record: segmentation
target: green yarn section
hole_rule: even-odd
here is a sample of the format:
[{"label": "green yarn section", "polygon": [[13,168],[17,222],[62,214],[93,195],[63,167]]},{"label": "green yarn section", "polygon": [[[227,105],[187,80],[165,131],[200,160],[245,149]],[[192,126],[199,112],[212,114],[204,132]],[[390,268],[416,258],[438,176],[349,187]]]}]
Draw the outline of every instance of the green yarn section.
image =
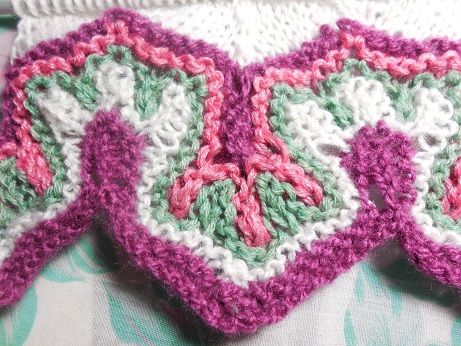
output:
[{"label": "green yarn section", "polygon": [[235,207],[230,201],[235,192],[235,186],[231,180],[225,180],[223,181],[218,181],[209,186],[204,187],[201,191],[196,201],[190,210],[189,217],[192,220],[196,220],[203,234],[210,237],[218,237],[225,241],[228,239],[238,238],[233,227],[237,213]]},{"label": "green yarn section", "polygon": [[37,196],[35,191],[28,185],[26,178],[21,172],[16,169],[16,163],[14,158],[9,158],[4,160],[0,161],[0,197],[3,203],[13,206],[18,209],[18,211],[22,213],[34,206],[36,206],[36,200]]},{"label": "green yarn section", "polygon": [[265,218],[265,224],[273,236],[276,235],[276,238],[281,238],[289,235],[293,235],[297,233],[299,224],[304,216],[307,214],[309,208],[301,202],[297,200],[296,192],[292,185],[288,183],[281,182],[275,178],[272,174],[266,172],[259,175],[257,179],[257,191],[262,205]]},{"label": "green yarn section", "polygon": [[14,212],[13,208],[12,208],[8,206],[2,201],[0,203],[0,241],[2,238],[3,240],[6,235],[6,228],[16,214]]},{"label": "green yarn section", "polygon": [[[325,215],[326,213],[333,214],[332,210],[323,210],[324,204],[317,207],[308,206],[298,199],[295,190],[291,184],[280,181],[270,173],[266,172],[259,175],[257,179],[257,187],[258,193],[263,209],[265,224],[274,239],[285,239],[289,236],[297,234],[301,225],[305,222],[318,222],[335,215]],[[339,205],[336,211],[340,210]]]},{"label": "green yarn section", "polygon": [[0,239],[2,239],[5,234],[6,226],[20,214],[25,212],[30,209],[37,209],[43,207],[40,205],[42,201],[28,183],[25,176],[21,172],[16,169],[16,160],[13,158],[9,158],[0,161]]},{"label": "green yarn section", "polygon": [[[329,75],[327,79],[318,85],[318,89],[315,93],[310,89],[294,89],[285,84],[279,84],[274,87],[275,100],[281,97],[289,97],[294,104],[310,101],[317,103],[319,107],[331,113],[337,126],[343,128],[352,125],[352,112],[347,105],[342,103],[339,96],[339,88],[341,84],[346,83],[350,78],[361,76],[368,80],[375,80],[380,82],[391,101],[391,105],[396,111],[397,118],[403,122],[415,120],[416,111],[414,97],[419,87],[436,88],[447,99],[453,104],[454,110],[453,120],[461,125],[461,75],[454,71],[441,78],[437,79],[431,73],[422,73],[407,81],[396,80],[384,71],[377,71],[370,69],[364,61],[351,59],[346,61],[341,72]],[[432,175],[429,181],[429,192],[425,197],[426,211],[431,217],[438,228],[444,231],[450,231],[461,232],[461,223],[444,214],[441,200],[446,193],[444,183],[449,177],[451,167],[460,155],[461,131],[448,140],[449,144],[437,157],[431,169]]]}]

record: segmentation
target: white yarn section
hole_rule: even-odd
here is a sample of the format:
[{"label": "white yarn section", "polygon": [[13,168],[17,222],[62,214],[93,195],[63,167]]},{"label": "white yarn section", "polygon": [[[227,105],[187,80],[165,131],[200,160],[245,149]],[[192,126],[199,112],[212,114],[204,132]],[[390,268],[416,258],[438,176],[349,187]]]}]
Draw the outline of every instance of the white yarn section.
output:
[{"label": "white yarn section", "polygon": [[353,121],[355,128],[359,128],[366,124],[375,125],[378,120],[385,118],[395,118],[395,111],[391,105],[391,101],[386,93],[382,84],[378,81],[372,80],[368,80],[363,77],[356,77],[350,79],[338,87],[338,97],[340,101],[346,105],[349,109],[353,110]]},{"label": "white yarn section", "polygon": [[167,27],[197,39],[204,39],[227,52],[239,63],[244,65],[254,61],[262,61],[265,57],[288,52],[299,47],[301,43],[316,36],[321,24],[334,24],[340,18],[346,17],[358,20],[365,24],[372,24],[391,33],[403,32],[406,36],[420,39],[433,36],[461,37],[461,28],[458,15],[461,11],[461,2],[454,0],[446,0],[442,2],[427,0],[314,0],[306,1],[238,0],[51,0],[12,0],[15,11],[22,18],[13,51],[13,56],[17,56],[37,43],[45,39],[60,37],[69,31],[77,29],[80,24],[90,21],[97,17],[106,9],[118,6],[132,8]]},{"label": "white yarn section", "polygon": [[351,110],[358,125],[351,126],[344,134],[342,140],[350,138],[365,124],[374,126],[379,119],[383,119],[392,129],[405,133],[413,138],[417,152],[413,159],[417,175],[414,185],[417,192],[416,202],[412,209],[412,214],[425,233],[437,242],[448,243],[455,245],[461,245],[461,234],[436,228],[430,215],[425,211],[426,205],[424,199],[429,191],[428,183],[431,176],[431,169],[436,156],[442,152],[448,144],[447,140],[458,132],[459,126],[453,119],[454,112],[452,104],[435,88],[420,87],[416,89],[413,104],[416,111],[416,115],[413,121],[404,122],[396,118],[396,111],[392,109],[391,102],[384,88],[380,82],[373,80],[366,80],[362,77],[356,77],[349,80],[340,86],[338,94],[340,101],[344,102]]},{"label": "white yarn section", "polygon": [[62,146],[62,154],[64,158],[64,162],[68,170],[67,176],[70,182],[64,186],[63,194],[67,203],[73,202],[79,190],[81,183],[81,164],[81,151],[78,145],[83,135],[86,124],[92,119],[93,115],[89,112],[83,109],[78,102],[72,95],[58,87],[54,86],[46,93],[39,96],[38,105],[47,122],[50,126],[56,139]]},{"label": "white yarn section", "polygon": [[337,155],[340,151],[349,152],[350,148],[346,141],[351,140],[362,127],[366,125],[375,126],[378,120],[382,119],[396,127],[403,126],[396,118],[395,111],[391,105],[391,101],[380,82],[373,80],[367,80],[363,77],[353,77],[338,87],[337,98],[353,112],[353,124],[343,130],[335,123],[331,113],[323,109],[314,101],[296,104],[288,104],[286,116],[289,122],[288,127],[293,134],[298,134],[292,137],[297,145],[310,151],[323,163],[328,166],[332,165],[335,170],[342,170],[339,166],[340,161]]},{"label": "white yarn section", "polygon": [[96,88],[101,92],[102,96],[100,105],[108,111],[113,109],[116,107],[124,107],[126,106],[134,108],[134,96],[135,78],[132,69],[124,65],[119,64],[113,61],[108,61],[101,64],[95,74],[95,80]]},{"label": "white yarn section", "polygon": [[433,163],[436,155],[440,154],[448,144],[447,140],[458,132],[459,128],[458,124],[451,120],[454,113],[452,104],[447,100],[443,96],[438,90],[421,88],[416,95],[415,100],[417,115],[415,120],[416,124],[406,132],[414,135],[418,146],[418,152],[413,159],[418,175],[415,182],[415,188],[417,192],[417,197],[416,202],[412,210],[413,215],[426,234],[438,242],[451,244],[461,246],[461,234],[451,231],[440,230],[435,226],[431,217],[424,211],[426,206],[424,198],[429,191],[429,187],[428,182],[432,174],[431,169]]}]

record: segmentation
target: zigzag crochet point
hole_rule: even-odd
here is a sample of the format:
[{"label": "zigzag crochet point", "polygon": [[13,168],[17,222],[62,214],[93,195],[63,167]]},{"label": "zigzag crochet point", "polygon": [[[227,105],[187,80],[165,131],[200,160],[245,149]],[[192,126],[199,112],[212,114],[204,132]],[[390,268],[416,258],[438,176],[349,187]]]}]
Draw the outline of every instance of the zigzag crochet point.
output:
[{"label": "zigzag crochet point", "polygon": [[128,10],[114,9],[62,39],[44,42],[14,61],[8,72],[4,96],[3,132],[0,141],[0,307],[17,302],[45,264],[56,254],[90,228],[97,211],[106,217],[107,228],[135,265],[162,281],[208,324],[226,333],[249,333],[283,318],[292,308],[366,256],[369,251],[390,238],[397,238],[409,257],[423,272],[449,285],[461,287],[459,143],[461,64],[459,43],[435,39],[422,43],[386,34],[347,19],[339,20],[336,29],[323,25],[319,37],[298,51],[240,68],[227,54],[202,41],[195,41],[165,29]]}]

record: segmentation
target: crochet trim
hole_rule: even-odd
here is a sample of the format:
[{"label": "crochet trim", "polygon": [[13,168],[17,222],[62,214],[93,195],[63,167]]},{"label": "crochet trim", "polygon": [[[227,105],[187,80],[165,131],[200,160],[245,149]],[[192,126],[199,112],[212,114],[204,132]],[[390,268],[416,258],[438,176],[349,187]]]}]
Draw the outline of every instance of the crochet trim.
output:
[{"label": "crochet trim", "polygon": [[5,116],[0,146],[0,216],[0,305],[7,305],[19,299],[47,260],[89,228],[96,214],[105,219],[111,232],[136,265],[164,282],[211,325],[227,333],[252,332],[258,327],[279,320],[315,289],[331,281],[388,238],[396,237],[413,261],[428,274],[450,285],[461,286],[457,266],[461,262],[458,187],[461,60],[459,43],[435,39],[422,43],[388,36],[349,20],[338,21],[339,32],[323,26],[319,38],[307,44],[299,51],[240,68],[227,55],[201,41],[193,41],[158,26],[127,10],[115,9],[62,40],[44,42],[17,60],[7,73],[8,84],[4,92]]}]

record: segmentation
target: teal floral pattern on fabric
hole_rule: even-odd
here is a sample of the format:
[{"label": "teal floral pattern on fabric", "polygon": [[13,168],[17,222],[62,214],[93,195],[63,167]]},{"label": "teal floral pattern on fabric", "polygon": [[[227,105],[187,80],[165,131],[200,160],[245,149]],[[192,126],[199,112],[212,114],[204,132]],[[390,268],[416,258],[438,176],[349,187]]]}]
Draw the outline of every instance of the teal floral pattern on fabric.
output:
[{"label": "teal floral pattern on fabric", "polygon": [[148,344],[171,346],[182,345],[197,345],[193,340],[184,340],[181,336],[172,326],[170,321],[161,313],[157,314],[150,314],[145,311],[140,311],[116,294],[107,287],[107,300],[109,307],[111,323],[113,330],[121,342],[129,344],[143,345]]},{"label": "teal floral pattern on fabric", "polygon": [[0,345],[23,345],[27,339],[30,332],[33,327],[37,311],[37,294],[33,285],[26,293],[23,301],[10,312],[0,312]]}]

